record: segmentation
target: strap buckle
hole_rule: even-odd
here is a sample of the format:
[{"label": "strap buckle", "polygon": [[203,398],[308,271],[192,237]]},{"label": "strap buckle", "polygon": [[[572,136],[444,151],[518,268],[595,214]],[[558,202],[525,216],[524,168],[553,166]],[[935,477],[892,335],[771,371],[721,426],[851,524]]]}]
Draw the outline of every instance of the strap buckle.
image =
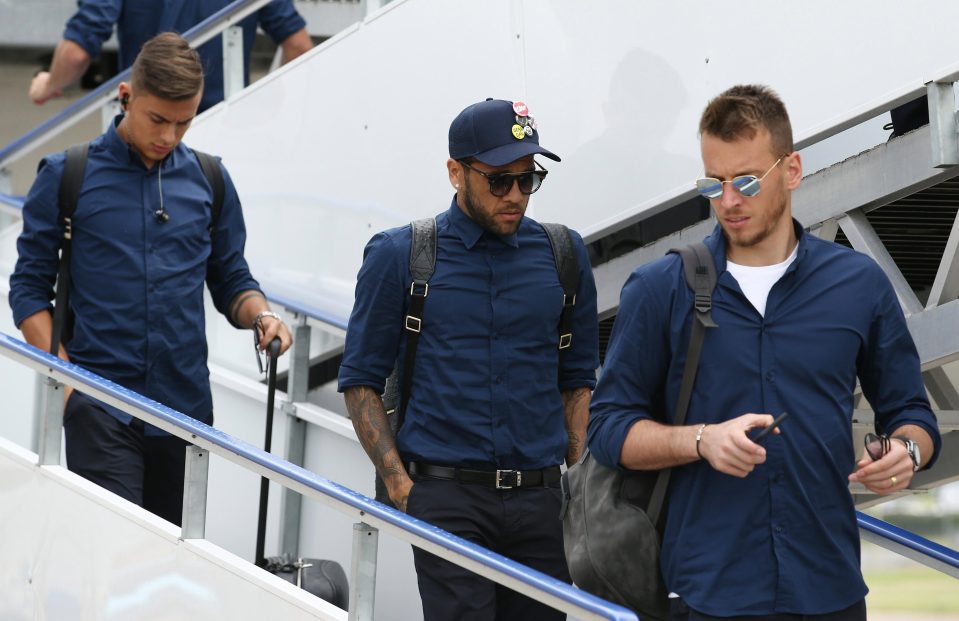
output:
[{"label": "strap buckle", "polygon": [[563,303],[564,307],[575,306],[576,302],[576,294],[568,295],[564,293],[564,301]]},{"label": "strap buckle", "polygon": [[63,235],[64,239],[71,240],[72,238],[72,218],[68,217],[63,218],[64,228],[64,233]]},{"label": "strap buckle", "polygon": [[417,333],[420,333],[421,329],[422,319],[408,315],[406,317],[405,324],[406,330]]},{"label": "strap buckle", "polygon": [[566,333],[561,335],[560,334],[559,345],[559,349],[561,350],[569,348],[571,345],[572,337],[572,333]]},{"label": "strap buckle", "polygon": [[[410,289],[410,296],[414,296],[426,298],[428,294],[428,282],[417,283],[416,281],[412,281]],[[419,283],[422,287],[422,291],[420,294],[416,289]]]},{"label": "strap buckle", "polygon": [[[513,470],[497,470],[495,478],[495,489],[510,489],[522,486],[522,475],[521,471]],[[506,477],[505,483],[504,481],[504,477]]]}]

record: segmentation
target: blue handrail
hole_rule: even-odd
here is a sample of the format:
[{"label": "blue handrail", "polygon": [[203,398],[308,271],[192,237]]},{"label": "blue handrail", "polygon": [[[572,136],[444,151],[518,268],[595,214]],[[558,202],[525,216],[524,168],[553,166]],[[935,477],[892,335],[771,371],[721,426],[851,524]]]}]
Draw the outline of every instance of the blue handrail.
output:
[{"label": "blue handrail", "polygon": [[[897,547],[904,549],[911,553],[906,555],[916,559],[922,559],[923,564],[933,566],[937,563],[952,570],[945,572],[959,578],[959,552],[946,547],[879,519],[857,511],[857,519],[860,529]],[[926,562],[926,558],[933,563]]]},{"label": "blue handrail", "polygon": [[[53,134],[55,130],[75,123],[86,114],[98,108],[115,96],[115,92],[120,82],[128,79],[130,72],[128,68],[69,106],[10,143],[0,150],[0,169],[4,168],[29,149],[43,142]],[[270,2],[270,0],[236,0],[187,31],[183,36],[195,49],[216,35]]]},{"label": "blue handrail", "polygon": [[64,361],[4,333],[0,333],[0,352],[60,381],[66,380],[78,388],[160,428],[219,454],[229,453],[262,468],[266,476],[285,485],[313,491],[340,504],[339,510],[354,511],[365,522],[413,535],[414,542],[452,551],[481,566],[499,571],[519,583],[540,589],[549,596],[612,621],[637,621],[637,616],[629,610],[601,599],[563,582],[382,504],[352,490],[286,461],[179,412],[96,375],[76,365]]},{"label": "blue handrail", "polygon": [[267,289],[264,292],[268,300],[276,303],[282,306],[287,310],[310,318],[340,329],[344,331],[347,329],[348,320],[317,308],[289,297],[272,292]]}]

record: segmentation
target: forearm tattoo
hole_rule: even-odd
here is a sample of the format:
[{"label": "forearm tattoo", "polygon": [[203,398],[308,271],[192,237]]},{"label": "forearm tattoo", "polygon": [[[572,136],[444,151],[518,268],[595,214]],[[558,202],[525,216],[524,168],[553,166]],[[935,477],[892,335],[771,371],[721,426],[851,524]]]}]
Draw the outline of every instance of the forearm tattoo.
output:
[{"label": "forearm tattoo", "polygon": [[233,302],[229,311],[229,316],[235,325],[240,325],[239,318],[239,312],[244,303],[248,300],[256,297],[263,298],[262,294],[257,291],[250,291],[243,295],[238,296]]},{"label": "forearm tattoo", "polygon": [[404,474],[405,470],[399,455],[381,396],[369,387],[360,386],[347,388],[344,393],[346,405],[359,440],[384,482],[394,476]]},{"label": "forearm tattoo", "polygon": [[564,408],[565,424],[568,436],[567,465],[571,465],[580,459],[585,448],[586,442],[586,434],[589,412],[590,390],[586,386],[561,392]]}]

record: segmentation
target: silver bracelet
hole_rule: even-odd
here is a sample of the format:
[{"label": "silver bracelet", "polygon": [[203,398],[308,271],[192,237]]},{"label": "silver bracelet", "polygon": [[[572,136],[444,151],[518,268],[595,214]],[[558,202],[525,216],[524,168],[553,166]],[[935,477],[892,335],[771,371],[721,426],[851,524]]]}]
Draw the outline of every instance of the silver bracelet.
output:
[{"label": "silver bracelet", "polygon": [[704,423],[699,428],[696,434],[695,441],[695,446],[697,454],[700,459],[705,459],[700,451],[700,444],[705,428],[709,425]]},{"label": "silver bracelet", "polygon": [[264,317],[270,317],[282,323],[282,320],[278,314],[270,310],[265,310],[267,311],[262,311],[256,315],[255,320],[254,318],[253,326],[262,330],[260,326],[261,320]]}]

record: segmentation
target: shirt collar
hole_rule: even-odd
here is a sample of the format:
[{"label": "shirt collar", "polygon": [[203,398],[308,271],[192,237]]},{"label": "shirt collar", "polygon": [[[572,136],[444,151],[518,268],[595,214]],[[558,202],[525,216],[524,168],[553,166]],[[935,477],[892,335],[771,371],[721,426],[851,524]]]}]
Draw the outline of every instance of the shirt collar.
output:
[{"label": "shirt collar", "polygon": [[490,238],[499,240],[510,247],[517,248],[519,247],[517,234],[502,236],[489,233],[465,214],[456,202],[456,198],[454,194],[448,214],[451,229],[461,240],[466,248],[471,250],[485,234]]},{"label": "shirt collar", "polygon": [[[727,267],[726,246],[726,241],[721,229],[721,225],[717,223],[714,228],[711,234],[704,239],[704,243],[713,255],[718,275],[726,271]],[[792,263],[787,271],[794,270],[808,250],[808,242],[807,235],[801,224],[794,217],[792,220],[797,242],[798,249],[796,255],[796,260]]]}]

